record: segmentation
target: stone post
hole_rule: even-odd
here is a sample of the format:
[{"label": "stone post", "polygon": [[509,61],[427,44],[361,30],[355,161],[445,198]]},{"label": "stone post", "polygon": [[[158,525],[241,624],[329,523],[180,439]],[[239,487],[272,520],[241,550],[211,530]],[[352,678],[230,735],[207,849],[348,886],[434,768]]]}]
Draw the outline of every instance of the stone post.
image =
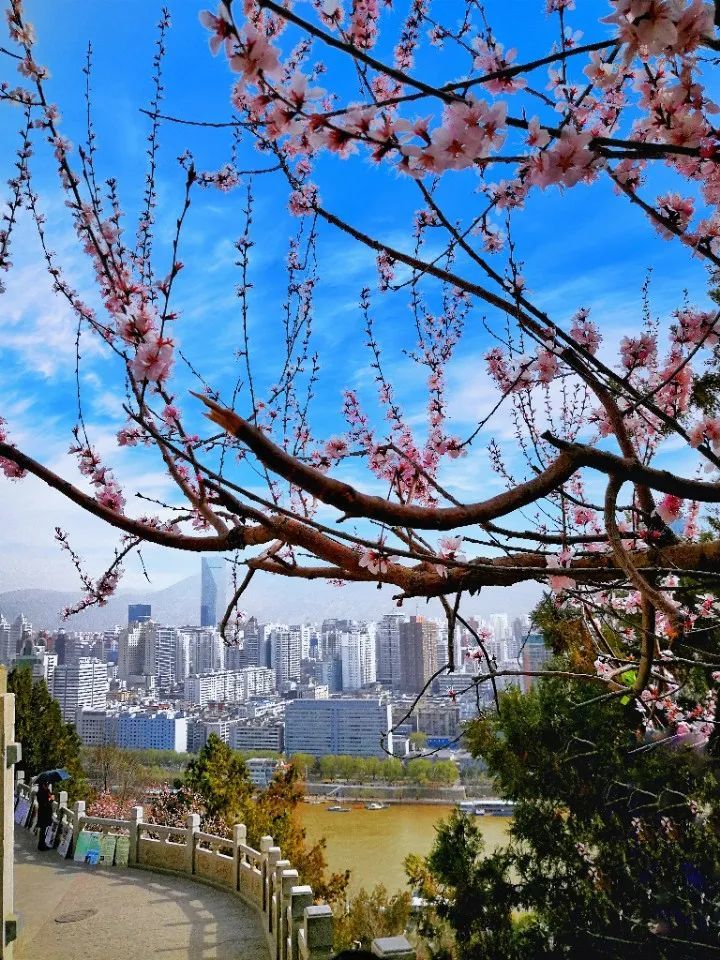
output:
[{"label": "stone post", "polygon": [[186,872],[192,876],[195,872],[195,859],[196,837],[200,827],[200,814],[188,814],[186,821],[187,828],[186,851]]},{"label": "stone post", "polygon": [[58,795],[58,807],[67,807],[68,803],[68,795],[67,791],[60,791]]},{"label": "stone post", "polygon": [[140,836],[141,838],[140,824],[143,822],[144,810],[142,806],[134,806],[130,812],[129,840],[128,863],[129,866],[137,866],[140,862]]},{"label": "stone post", "polygon": [[273,927],[272,914],[273,904],[272,900],[274,880],[275,867],[281,856],[281,851],[279,847],[274,846],[270,846],[263,854],[262,864],[263,868],[263,910],[266,914],[267,920],[267,930],[272,931]]},{"label": "stone post", "polygon": [[[276,866],[277,888],[276,903],[277,901],[276,954],[278,960],[288,960],[288,941],[289,933],[288,914],[291,903],[291,889],[299,883],[298,871],[290,868],[289,861],[279,861]],[[282,870],[278,869],[282,863],[286,865]]]},{"label": "stone post", "polygon": [[288,936],[288,943],[287,956],[288,960],[299,960],[299,950],[298,935],[303,925],[305,908],[313,905],[313,895],[312,888],[307,885],[295,885],[290,892],[290,905],[287,912]]},{"label": "stone post", "polygon": [[300,933],[300,940],[299,949],[302,960],[330,960],[333,954],[333,917],[331,908],[327,905],[313,905],[305,908],[304,913],[303,927]]},{"label": "stone post", "polygon": [[234,887],[235,891],[240,891],[240,877],[241,871],[240,866],[242,859],[242,855],[239,849],[240,845],[246,845],[247,837],[247,827],[243,824],[235,824],[233,828],[233,867]]},{"label": "stone post", "polygon": [[86,806],[85,801],[76,801],[73,806],[73,847],[77,840],[86,811]]},{"label": "stone post", "polygon": [[371,942],[371,951],[373,955],[384,960],[415,960],[416,954],[414,949],[407,939],[403,936],[392,936],[394,937],[377,938]]},{"label": "stone post", "polygon": [[17,922],[14,912],[14,766],[22,758],[21,745],[15,742],[15,696],[7,691],[7,673],[5,668],[0,668],[0,742],[2,774],[2,782],[0,786],[0,822],[2,826],[2,841],[0,845],[0,917],[2,924],[0,931],[0,957],[4,960],[13,960],[13,944],[17,936]]},{"label": "stone post", "polygon": [[279,960],[280,954],[278,947],[278,929],[280,925],[280,916],[282,905],[282,874],[284,870],[289,869],[291,865],[289,861],[282,859],[278,859],[274,865],[274,869],[269,876],[270,887],[269,900],[269,917],[270,923],[269,930],[273,935],[273,956]]},{"label": "stone post", "polygon": [[273,846],[274,842],[272,837],[267,835],[260,838],[261,870],[261,875],[262,897],[261,910],[266,913],[268,908],[267,902],[268,864],[268,852]]}]

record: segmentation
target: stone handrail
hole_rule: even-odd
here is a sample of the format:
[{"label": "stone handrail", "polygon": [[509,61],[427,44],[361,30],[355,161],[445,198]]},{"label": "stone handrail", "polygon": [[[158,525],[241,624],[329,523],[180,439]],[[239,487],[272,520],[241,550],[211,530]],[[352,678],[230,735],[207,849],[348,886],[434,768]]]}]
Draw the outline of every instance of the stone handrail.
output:
[{"label": "stone handrail", "polygon": [[[83,828],[99,832],[126,832],[130,838],[128,865],[133,868],[189,876],[196,880],[231,892],[260,914],[267,939],[271,960],[329,960],[333,955],[334,920],[331,907],[325,904],[315,904],[312,888],[299,882],[298,872],[286,861],[270,836],[261,837],[260,851],[248,846],[246,825],[235,824],[232,838],[226,838],[200,831],[200,815],[188,814],[185,828],[152,823],[144,820],[144,809],[140,806],[132,807],[130,820],[97,817],[86,814],[85,801],[77,801],[69,808],[67,793],[61,792],[53,805],[53,822],[73,824],[73,843]],[[415,952],[403,936],[373,940],[372,953],[395,960],[414,960]],[[37,788],[26,783],[19,772],[16,784],[16,797],[25,796],[33,800]]]}]

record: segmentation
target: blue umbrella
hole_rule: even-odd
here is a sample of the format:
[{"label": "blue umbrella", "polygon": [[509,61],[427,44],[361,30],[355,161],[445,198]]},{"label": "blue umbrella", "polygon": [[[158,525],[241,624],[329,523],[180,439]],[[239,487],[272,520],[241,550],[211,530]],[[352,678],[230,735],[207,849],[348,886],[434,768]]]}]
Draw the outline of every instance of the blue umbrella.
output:
[{"label": "blue umbrella", "polygon": [[56,768],[54,769],[41,772],[37,777],[37,782],[44,781],[51,783],[68,780],[72,777],[65,768]]}]

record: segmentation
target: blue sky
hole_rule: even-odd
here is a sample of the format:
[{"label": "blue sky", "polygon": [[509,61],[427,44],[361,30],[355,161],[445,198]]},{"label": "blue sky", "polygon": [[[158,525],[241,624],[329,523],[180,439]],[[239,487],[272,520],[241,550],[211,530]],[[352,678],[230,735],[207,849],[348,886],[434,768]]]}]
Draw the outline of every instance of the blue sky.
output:
[{"label": "blue sky", "polygon": [[[606,178],[592,187],[535,194],[516,221],[515,233],[529,289],[536,303],[565,325],[579,306],[591,306],[605,337],[608,357],[621,336],[640,329],[641,287],[648,267],[653,267],[652,310],[666,319],[688,289],[692,300],[704,303],[707,276],[703,265],[676,244],[659,239],[639,211],[614,194]],[[149,100],[151,61],[159,6],[134,0],[114,4],[52,3],[28,1],[26,13],[38,31],[37,59],[50,67],[49,93],[63,115],[62,131],[75,143],[83,139],[83,63],[88,40],[94,51],[93,95],[100,175],[116,177],[131,227],[142,191],[148,121],[138,110]],[[66,452],[75,420],[74,324],[63,302],[52,295],[28,217],[19,223],[0,318],[1,409],[17,443],[74,481],[79,477]],[[182,314],[175,330],[178,341],[215,387],[227,390],[233,378],[233,352],[239,345],[239,311],[233,288],[238,281],[233,243],[242,230],[243,189],[227,194],[196,191],[179,255],[187,266],[177,284],[175,304]],[[377,409],[356,299],[363,284],[376,285],[373,255],[330,229],[322,229],[318,249],[321,279],[316,300],[313,348],[319,352],[322,375],[313,421],[320,436],[342,431],[342,388],[356,386],[370,411]],[[0,510],[4,527],[0,590],[26,586],[75,586],[74,572],[52,541],[55,523],[65,526],[94,574],[100,573],[116,539],[112,532],[30,479],[22,484],[2,483]],[[275,176],[255,178],[255,245],[252,252],[251,334],[258,384],[270,385],[276,376],[287,240],[298,224],[287,214],[285,182]],[[367,230],[409,250],[412,213],[421,206],[414,183],[357,157],[346,163],[324,156],[316,166],[324,205]],[[165,67],[166,113],[191,119],[228,120],[231,75],[222,58],[211,58],[195,0],[169,3],[173,22]],[[168,482],[157,460],[142,452],[114,449],[113,435],[123,425],[122,384],[114,357],[86,335],[82,342],[82,398],[93,441],[115,469],[129,497],[137,488],[160,499],[169,493]],[[189,146],[200,170],[214,170],[229,158],[231,133],[165,125],[162,130],[156,261],[159,276],[164,272],[183,181],[175,157]],[[415,341],[405,293],[383,296],[373,289],[373,309],[387,369],[399,399],[414,421],[419,418],[425,399],[417,369],[403,355]],[[449,403],[456,433],[466,435],[483,414],[491,392],[482,358],[490,343],[480,319],[487,311],[475,304],[469,316],[465,340],[449,370]],[[32,164],[52,243],[75,286],[95,303],[91,273],[74,237],[46,145],[40,145]],[[498,40],[518,48],[518,62],[543,55],[557,34],[556,22],[542,13],[543,4],[519,0],[486,4]],[[505,442],[512,462],[513,430],[502,415],[480,438],[476,449],[442,478],[463,498],[481,498],[501,485],[488,466],[486,446],[493,434]],[[154,586],[161,587],[197,569],[196,558],[149,548],[145,553]],[[450,175],[443,188],[448,211],[458,217],[483,200],[474,192],[475,174]],[[597,20],[608,12],[608,3],[583,0],[569,22],[584,32],[583,43],[607,35]],[[440,65],[425,44],[414,72],[442,82],[460,75],[464,64],[448,53]],[[22,117],[16,109],[0,110],[0,142],[7,146]],[[192,421],[196,407],[186,394],[192,378],[181,372],[177,382],[178,399]],[[136,587],[143,581],[140,566],[130,563],[125,585]],[[267,164],[249,144],[240,151],[244,163]],[[666,188],[672,179],[660,169],[650,197]],[[11,173],[7,148],[0,159],[0,175]],[[539,70],[533,79],[542,90],[548,78]],[[354,466],[346,475],[367,482]],[[13,78],[10,64],[2,63],[3,76]]]}]

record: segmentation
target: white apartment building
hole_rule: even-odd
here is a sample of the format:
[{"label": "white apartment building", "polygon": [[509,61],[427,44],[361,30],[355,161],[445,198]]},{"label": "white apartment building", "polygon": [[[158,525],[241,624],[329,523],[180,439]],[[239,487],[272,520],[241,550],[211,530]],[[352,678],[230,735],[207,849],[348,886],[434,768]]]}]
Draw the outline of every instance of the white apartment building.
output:
[{"label": "white apartment building", "polygon": [[107,704],[108,676],[106,663],[92,658],[80,657],[75,663],[56,666],[53,677],[52,696],[59,702],[63,720],[75,723],[79,712],[84,708],[105,708]]},{"label": "white apartment building", "polygon": [[189,671],[191,675],[197,675],[223,671],[225,667],[225,646],[219,632],[213,627],[181,627],[180,631],[188,637],[189,653]]},{"label": "white apartment building", "polygon": [[176,681],[176,663],[178,632],[176,628],[163,626],[150,622],[146,625],[143,673],[147,676],[154,676],[158,687],[168,688]]},{"label": "white apartment building", "polygon": [[271,662],[275,673],[278,689],[282,689],[283,685],[299,679],[301,675],[301,647],[302,641],[299,627],[290,628],[286,625],[274,625],[270,632]]},{"label": "white apartment building", "polygon": [[188,677],[184,683],[184,700],[188,703],[204,706],[211,702],[227,702],[240,703],[252,697],[272,692],[275,687],[275,672],[268,668],[250,667],[235,671],[220,671]]},{"label": "white apartment building", "polygon": [[354,691],[376,681],[376,655],[375,640],[366,629],[362,628],[340,634],[340,649],[343,691]]}]

